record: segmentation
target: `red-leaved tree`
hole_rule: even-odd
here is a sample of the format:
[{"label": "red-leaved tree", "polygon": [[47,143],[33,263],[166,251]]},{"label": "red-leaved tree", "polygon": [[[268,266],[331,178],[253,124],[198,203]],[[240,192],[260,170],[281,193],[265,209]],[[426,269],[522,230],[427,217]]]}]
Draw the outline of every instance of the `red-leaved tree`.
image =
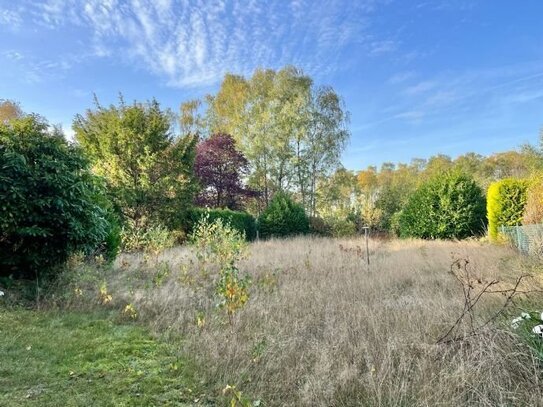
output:
[{"label": "red-leaved tree", "polygon": [[198,144],[194,168],[202,189],[196,200],[198,205],[231,209],[236,210],[242,207],[244,199],[254,194],[244,186],[242,178],[248,174],[249,166],[247,159],[236,148],[234,139],[229,134],[217,133]]}]

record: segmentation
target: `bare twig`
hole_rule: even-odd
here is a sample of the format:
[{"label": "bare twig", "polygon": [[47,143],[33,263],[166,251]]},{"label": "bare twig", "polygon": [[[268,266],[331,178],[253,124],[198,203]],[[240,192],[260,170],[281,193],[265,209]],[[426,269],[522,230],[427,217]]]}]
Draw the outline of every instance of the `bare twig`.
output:
[{"label": "bare twig", "polygon": [[[523,295],[538,292],[543,292],[543,290],[524,290],[518,289],[524,279],[533,277],[531,275],[525,274],[518,277],[513,287],[505,289],[490,289],[501,282],[498,280],[492,280],[484,283],[481,279],[473,278],[469,265],[470,263],[469,259],[460,258],[453,261],[450,268],[450,272],[460,284],[462,288],[464,297],[464,304],[463,309],[456,321],[435,343],[446,344],[463,340],[480,334],[490,323],[494,321],[505,312],[510,305],[514,303],[514,298],[519,295]],[[475,324],[475,307],[485,294],[501,294],[507,297],[498,311],[484,322],[477,326]],[[467,318],[469,319],[469,331],[459,335],[455,334]],[[476,285],[482,286],[477,292]]]}]

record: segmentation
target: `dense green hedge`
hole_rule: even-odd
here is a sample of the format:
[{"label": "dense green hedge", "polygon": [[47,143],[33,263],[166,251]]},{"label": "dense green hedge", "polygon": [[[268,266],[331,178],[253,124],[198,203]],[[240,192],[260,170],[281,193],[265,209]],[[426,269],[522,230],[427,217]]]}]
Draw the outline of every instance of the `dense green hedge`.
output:
[{"label": "dense green hedge", "polygon": [[525,179],[516,179],[511,178],[501,180],[490,185],[487,196],[487,213],[489,225],[489,235],[491,240],[496,240],[498,236],[500,226],[513,226],[521,224],[527,200],[527,193],[529,185],[529,181]]},{"label": "dense green hedge", "polygon": [[78,252],[90,254],[102,249],[110,258],[115,256],[119,242],[119,231],[98,178],[92,175],[88,163],[78,148],[68,143],[60,133],[50,130],[46,122],[37,116],[29,116],[7,123],[0,123],[0,276],[34,278],[51,273],[72,254]]},{"label": "dense green hedge", "polygon": [[309,220],[303,207],[295,202],[285,193],[277,193],[259,218],[259,229],[261,238],[278,237],[282,237],[308,233],[310,229]]},{"label": "dense green hedge", "polygon": [[430,239],[439,238],[449,239],[454,238],[460,239],[479,234],[483,231],[486,222],[485,215],[485,200],[481,189],[470,176],[456,172],[449,172],[439,175],[424,183],[412,194],[399,216],[400,237],[414,237]]},{"label": "dense green hedge", "polygon": [[203,215],[208,214],[209,218],[211,222],[219,218],[226,222],[229,222],[231,226],[240,231],[245,233],[246,238],[253,241],[256,237],[256,221],[254,217],[247,212],[233,211],[229,209],[214,209],[194,208],[188,211],[187,228],[187,232],[191,233],[194,226],[200,219]]}]

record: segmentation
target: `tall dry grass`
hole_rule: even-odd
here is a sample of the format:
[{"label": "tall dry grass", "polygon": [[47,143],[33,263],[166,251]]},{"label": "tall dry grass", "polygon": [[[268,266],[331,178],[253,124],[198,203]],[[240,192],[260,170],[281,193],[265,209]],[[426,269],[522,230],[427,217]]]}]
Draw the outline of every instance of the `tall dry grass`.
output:
[{"label": "tall dry grass", "polygon": [[[246,394],[271,406],[459,406],[542,405],[543,396],[542,369],[527,347],[505,328],[495,325],[481,335],[449,345],[437,345],[435,340],[453,324],[463,307],[462,290],[448,270],[454,257],[469,258],[473,269],[481,279],[495,278],[510,284],[531,265],[509,249],[475,242],[371,241],[371,264],[369,270],[355,247],[364,245],[361,240],[339,240],[315,238],[298,238],[289,240],[259,242],[250,245],[250,254],[240,267],[252,276],[251,298],[245,308],[239,312],[232,328],[213,301],[212,272],[208,278],[203,278],[188,247],[172,249],[155,258],[146,259],[141,255],[121,256],[109,278],[108,287],[116,301],[133,303],[142,321],[151,325],[158,333],[181,337],[180,351],[194,359],[207,388],[218,394],[226,384],[234,384]],[[489,295],[478,304],[477,317],[481,322],[489,317],[504,300]],[[158,270],[169,270],[168,276],[154,284],[150,284]],[[197,315],[206,322],[196,324]]]}]

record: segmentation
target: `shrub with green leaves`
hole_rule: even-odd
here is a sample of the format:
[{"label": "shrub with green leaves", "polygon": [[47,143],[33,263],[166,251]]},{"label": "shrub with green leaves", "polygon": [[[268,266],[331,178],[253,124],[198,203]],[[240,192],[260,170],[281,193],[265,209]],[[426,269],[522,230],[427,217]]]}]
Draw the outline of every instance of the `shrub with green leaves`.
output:
[{"label": "shrub with green leaves", "polygon": [[400,237],[413,237],[429,239],[460,239],[478,235],[483,232],[486,223],[485,214],[485,200],[481,189],[470,176],[457,172],[447,172],[437,176],[422,184],[411,196],[399,216]]},{"label": "shrub with green leaves", "polygon": [[329,235],[333,237],[348,237],[356,235],[357,231],[356,225],[354,221],[349,217],[332,216],[328,216],[324,218],[324,219],[330,231]]},{"label": "shrub with green leaves", "polygon": [[162,225],[143,221],[138,223],[127,219],[121,230],[122,248],[124,252],[137,252],[139,251],[147,253],[156,254],[167,248],[173,247],[175,243],[175,239],[172,233],[167,228]]},{"label": "shrub with green leaves", "polygon": [[99,178],[91,174],[88,163],[78,148],[68,143],[57,129],[51,130],[45,120],[35,115],[31,115],[0,124],[0,275],[30,278],[48,274],[75,252],[91,254],[102,247],[110,257],[115,256],[119,238],[113,225],[113,216]]},{"label": "shrub with green leaves", "polygon": [[202,218],[207,216],[211,223],[217,219],[222,219],[223,223],[229,225],[240,232],[244,233],[247,240],[254,240],[256,236],[256,221],[254,217],[247,212],[235,211],[228,209],[215,209],[193,208],[188,213],[188,222],[187,229],[190,235],[195,226]]},{"label": "shrub with green leaves", "polygon": [[487,211],[489,227],[489,235],[491,240],[497,240],[500,226],[510,226],[521,225],[527,200],[527,193],[529,185],[529,180],[508,178],[501,180],[490,185],[488,190],[487,199]]},{"label": "shrub with green leaves", "polygon": [[261,238],[282,237],[309,233],[309,220],[303,207],[292,200],[287,194],[280,192],[275,195],[268,206],[264,211],[259,218],[259,229]]}]

